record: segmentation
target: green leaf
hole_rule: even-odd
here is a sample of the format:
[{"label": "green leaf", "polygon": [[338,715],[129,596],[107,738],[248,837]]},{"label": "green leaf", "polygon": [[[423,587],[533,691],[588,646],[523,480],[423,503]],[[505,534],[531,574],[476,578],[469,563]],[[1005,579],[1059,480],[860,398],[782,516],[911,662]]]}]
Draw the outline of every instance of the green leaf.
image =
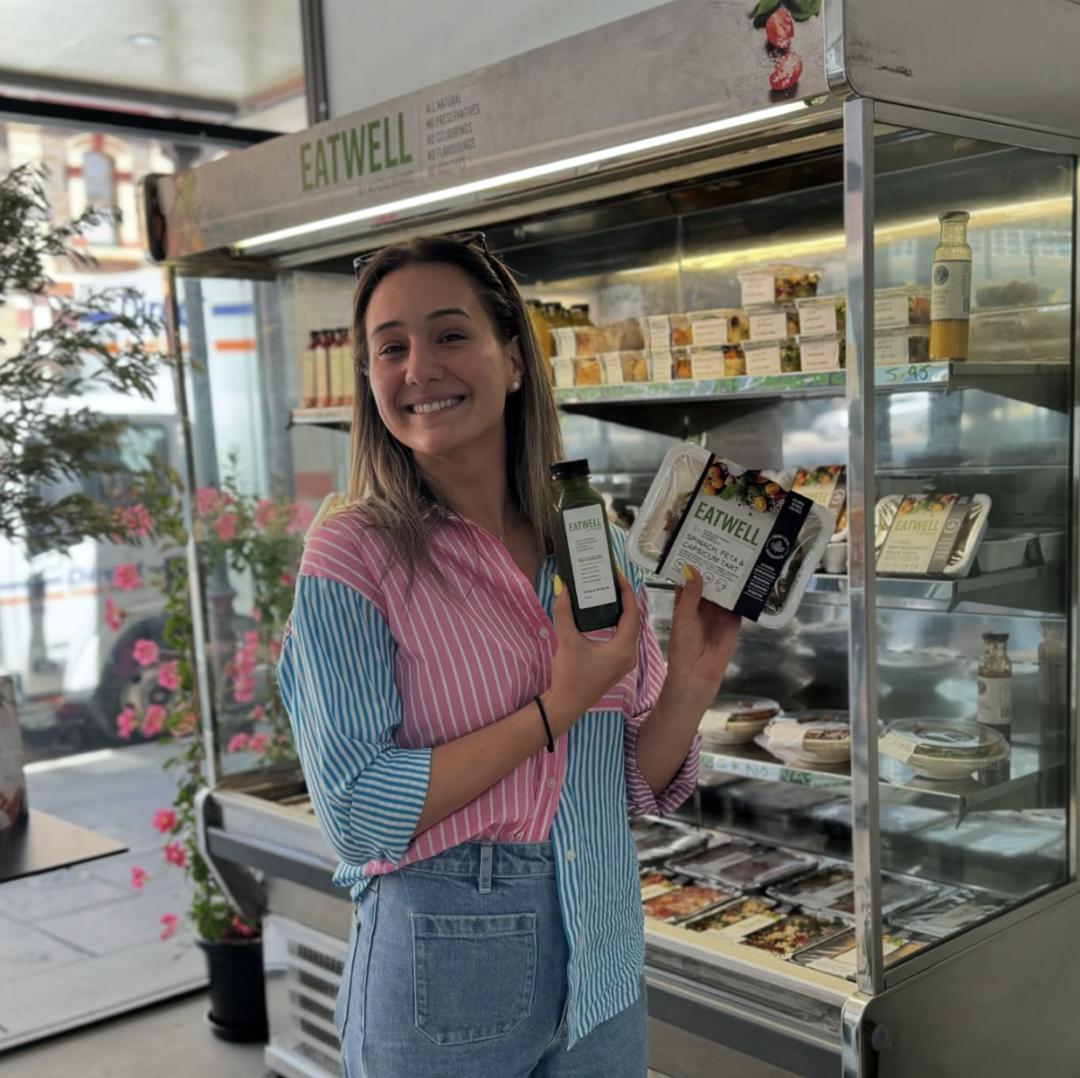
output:
[{"label": "green leaf", "polygon": [[785,6],[797,21],[805,21],[812,17],[820,14],[822,0],[782,0]]},{"label": "green leaf", "polygon": [[779,7],[781,0],[760,0],[751,14],[751,18],[757,19],[761,19],[766,17]]},{"label": "green leaf", "polygon": [[733,484],[725,486],[718,495],[721,500],[729,501],[735,498],[737,491],[737,486]]}]

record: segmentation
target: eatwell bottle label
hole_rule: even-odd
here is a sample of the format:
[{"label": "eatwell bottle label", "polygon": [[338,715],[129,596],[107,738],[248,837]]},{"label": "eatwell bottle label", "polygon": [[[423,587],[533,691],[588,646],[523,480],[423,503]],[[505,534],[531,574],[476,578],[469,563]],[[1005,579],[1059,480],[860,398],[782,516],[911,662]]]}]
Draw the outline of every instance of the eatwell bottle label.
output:
[{"label": "eatwell bottle label", "polygon": [[969,261],[935,261],[932,273],[931,321],[970,320],[971,281],[972,267]]},{"label": "eatwell bottle label", "polygon": [[613,574],[603,507],[599,505],[590,505],[563,512],[563,522],[573,574],[574,589],[579,610],[616,603],[617,599],[616,585]]}]

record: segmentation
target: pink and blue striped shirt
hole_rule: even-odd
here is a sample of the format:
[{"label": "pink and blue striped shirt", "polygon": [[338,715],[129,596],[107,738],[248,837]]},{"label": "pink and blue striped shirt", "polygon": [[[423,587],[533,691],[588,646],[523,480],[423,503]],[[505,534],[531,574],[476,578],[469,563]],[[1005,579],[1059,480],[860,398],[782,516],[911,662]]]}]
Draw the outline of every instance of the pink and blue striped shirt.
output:
[{"label": "pink and blue striped shirt", "polygon": [[319,826],[341,862],[333,880],[358,894],[372,877],[469,841],[553,843],[563,921],[570,947],[568,1019],[572,1042],[636,1000],[644,958],[642,915],[628,815],[671,812],[691,794],[697,775],[697,744],[666,791],[655,797],[636,763],[636,734],[659,695],[666,672],[662,654],[650,626],[641,572],[626,559],[623,536],[614,528],[615,555],[644,606],[637,669],[613,687],[556,744],[555,753],[538,752],[465,807],[412,839],[426,795],[432,749],[519,710],[549,687],[557,642],[552,622],[554,559],[542,561],[535,584],[526,579],[503,546],[486,531],[454,515],[437,526],[428,542],[448,584],[438,584],[420,569],[412,586],[383,535],[353,510],[330,518],[315,530],[307,542],[279,667],[279,679]]}]

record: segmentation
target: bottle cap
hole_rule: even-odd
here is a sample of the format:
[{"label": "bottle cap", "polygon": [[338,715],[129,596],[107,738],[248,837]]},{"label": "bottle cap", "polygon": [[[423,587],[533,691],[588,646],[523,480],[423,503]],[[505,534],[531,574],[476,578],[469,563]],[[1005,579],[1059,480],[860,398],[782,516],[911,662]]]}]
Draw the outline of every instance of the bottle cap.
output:
[{"label": "bottle cap", "polygon": [[968,211],[956,210],[942,212],[939,216],[939,222],[954,221],[966,221],[970,220],[970,214]]},{"label": "bottle cap", "polygon": [[1003,643],[1008,641],[1009,637],[1009,633],[993,632],[984,632],[983,637],[984,641],[989,642]]},{"label": "bottle cap", "polygon": [[582,477],[588,477],[590,473],[587,459],[572,460],[556,462],[550,466],[550,474],[552,479],[556,481]]}]

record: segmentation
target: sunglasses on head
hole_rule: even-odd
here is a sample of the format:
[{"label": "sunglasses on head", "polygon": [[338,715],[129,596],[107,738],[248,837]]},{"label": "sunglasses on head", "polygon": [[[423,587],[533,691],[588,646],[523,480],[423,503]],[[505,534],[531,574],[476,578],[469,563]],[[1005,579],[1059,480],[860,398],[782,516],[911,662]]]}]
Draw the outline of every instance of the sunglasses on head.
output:
[{"label": "sunglasses on head", "polygon": [[[462,244],[464,246],[475,246],[487,258],[490,253],[487,246],[485,233],[481,231],[467,231],[448,235],[443,238]],[[353,266],[356,277],[360,276],[365,266],[375,259],[384,248],[380,248],[370,252],[353,258]]]}]

